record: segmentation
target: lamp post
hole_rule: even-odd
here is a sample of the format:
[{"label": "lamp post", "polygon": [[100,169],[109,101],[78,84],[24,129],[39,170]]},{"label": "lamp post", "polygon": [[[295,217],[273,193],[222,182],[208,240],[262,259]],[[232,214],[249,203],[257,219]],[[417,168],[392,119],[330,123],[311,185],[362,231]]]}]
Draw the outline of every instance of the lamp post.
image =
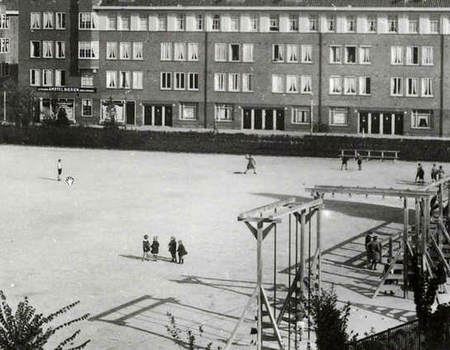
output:
[{"label": "lamp post", "polygon": [[314,94],[312,93],[311,92],[310,109],[310,135],[314,134],[313,133],[313,112],[314,102],[313,98]]}]

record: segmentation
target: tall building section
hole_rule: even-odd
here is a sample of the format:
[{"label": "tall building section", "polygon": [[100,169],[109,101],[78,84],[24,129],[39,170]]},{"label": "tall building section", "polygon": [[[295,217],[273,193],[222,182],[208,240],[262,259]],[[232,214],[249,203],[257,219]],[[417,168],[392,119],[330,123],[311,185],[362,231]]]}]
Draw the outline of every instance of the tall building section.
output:
[{"label": "tall building section", "polygon": [[84,125],[100,125],[114,117],[115,121],[133,127],[155,126],[197,128],[210,128],[246,130],[279,130],[308,132],[318,122],[333,133],[350,133],[370,135],[413,135],[450,136],[450,88],[448,80],[450,22],[450,0],[422,1],[402,1],[378,0],[373,1],[289,0],[207,0],[197,4],[190,0],[167,0],[156,2],[145,0],[65,0],[53,1],[35,0],[32,7],[28,1],[20,1],[19,12],[20,20],[19,83],[36,89],[34,108],[36,122],[53,117],[64,107],[72,123]]},{"label": "tall building section", "polygon": [[0,82],[3,83],[9,80],[17,81],[18,67],[18,48],[19,44],[18,40],[19,28],[18,29],[19,23],[17,1],[13,0],[4,0],[0,2]]}]

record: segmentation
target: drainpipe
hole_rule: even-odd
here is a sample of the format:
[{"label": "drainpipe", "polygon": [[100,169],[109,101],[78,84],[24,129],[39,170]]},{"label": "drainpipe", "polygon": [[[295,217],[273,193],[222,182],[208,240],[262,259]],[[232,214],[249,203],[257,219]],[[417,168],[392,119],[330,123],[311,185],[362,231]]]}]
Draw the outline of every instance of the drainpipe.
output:
[{"label": "drainpipe", "polygon": [[318,124],[322,123],[321,113],[322,115],[322,60],[322,32],[319,31],[319,72],[318,77],[319,75],[318,98],[318,109],[317,116]]},{"label": "drainpipe", "polygon": [[439,129],[439,136],[443,138],[444,112],[444,60],[444,51],[445,45],[444,40],[444,36],[441,32],[440,38],[441,36],[441,46],[440,44],[441,55],[440,78],[440,110]]},{"label": "drainpipe", "polygon": [[208,34],[207,25],[206,14],[205,12],[204,19],[204,31],[205,29],[204,40],[205,44],[204,45],[204,53],[205,51],[204,58],[204,128],[206,129],[208,128],[207,119],[207,112],[208,98],[207,93],[208,83],[207,85],[208,79]]}]

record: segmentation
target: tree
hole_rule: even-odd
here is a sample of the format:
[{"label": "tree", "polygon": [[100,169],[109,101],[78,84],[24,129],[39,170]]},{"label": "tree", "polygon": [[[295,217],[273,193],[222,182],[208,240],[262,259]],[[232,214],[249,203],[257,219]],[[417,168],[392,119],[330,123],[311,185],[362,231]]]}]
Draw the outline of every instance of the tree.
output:
[{"label": "tree", "polygon": [[29,87],[20,87],[14,82],[9,80],[2,85],[2,90],[7,92],[7,113],[11,115],[14,122],[16,126],[21,127],[27,127],[31,122],[33,118],[31,109],[34,93]]},{"label": "tree", "polygon": [[[89,316],[89,313],[82,316],[63,323],[55,327],[49,325],[47,329],[43,329],[56,318],[67,312],[79,304],[79,301],[73,303],[66,306],[47,316],[43,316],[43,314],[37,314],[35,308],[29,304],[27,296],[23,301],[18,304],[15,314],[7,302],[4,293],[0,289],[0,297],[1,301],[0,312],[0,349],[5,350],[44,350],[44,346],[53,335],[60,330],[68,327],[75,323],[86,320]],[[79,329],[71,335],[59,343],[55,350],[79,350],[85,348],[90,341],[89,339],[77,346],[72,345],[77,336],[81,333]]]}]

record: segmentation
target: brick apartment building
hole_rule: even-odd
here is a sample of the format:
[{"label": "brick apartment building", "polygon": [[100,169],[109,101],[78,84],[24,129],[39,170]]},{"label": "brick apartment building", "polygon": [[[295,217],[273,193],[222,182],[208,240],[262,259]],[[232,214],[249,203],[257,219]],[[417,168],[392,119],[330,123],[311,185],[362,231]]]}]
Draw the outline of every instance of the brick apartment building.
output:
[{"label": "brick apartment building", "polygon": [[0,82],[3,82],[11,78],[17,81],[18,67],[18,44],[19,23],[17,3],[16,0],[4,0],[0,2]]},{"label": "brick apartment building", "polygon": [[450,89],[448,75],[450,64],[450,0],[405,1],[387,0],[208,0],[102,0],[35,0],[19,2],[19,84],[37,89],[34,109],[36,120],[53,117],[61,107],[65,109],[70,120],[81,125],[102,124],[113,115],[118,122],[134,126],[146,125],[200,128],[239,129],[305,131],[318,122],[328,125],[332,133],[347,133],[450,136]]}]

